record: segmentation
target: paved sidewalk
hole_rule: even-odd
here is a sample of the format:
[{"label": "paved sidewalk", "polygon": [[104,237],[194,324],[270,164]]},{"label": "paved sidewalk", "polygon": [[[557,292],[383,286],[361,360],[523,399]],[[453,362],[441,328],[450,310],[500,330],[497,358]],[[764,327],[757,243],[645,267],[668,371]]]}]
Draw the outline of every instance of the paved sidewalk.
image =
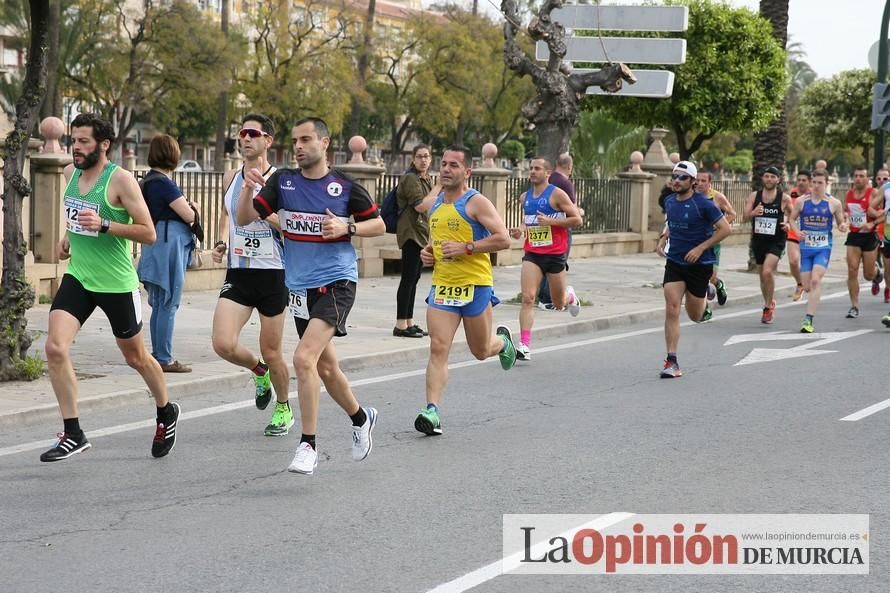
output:
[{"label": "paved sidewalk", "polygon": [[[537,311],[535,322],[535,340],[664,318],[661,285],[664,260],[651,253],[572,260],[568,279],[584,302],[590,302],[576,319],[563,312]],[[344,371],[426,359],[429,340],[392,337],[398,276],[359,280],[357,302],[348,319],[348,336],[334,341]],[[177,317],[174,350],[176,358],[193,366],[192,374],[166,374],[172,399],[187,398],[190,393],[238,389],[251,398],[252,386],[249,373],[217,358],[211,347],[211,322],[218,291],[187,292]],[[124,363],[102,312],[98,310],[82,329],[71,353],[79,380],[80,415],[132,400],[142,406],[149,395],[139,375]],[[56,427],[59,416],[48,376],[34,382],[0,383],[0,428],[35,423]],[[716,307],[715,319],[724,311],[760,303],[758,276],[746,272],[747,246],[723,247],[721,277],[725,280],[730,297],[726,307]],[[510,301],[519,293],[519,266],[495,268],[495,289],[503,303],[494,310],[495,323],[506,323],[518,333],[519,305]],[[50,305],[37,305],[28,312],[29,329],[38,332],[31,352],[42,357]],[[846,271],[842,241],[838,241],[826,279],[826,291],[836,291],[845,287]],[[787,259],[781,260],[776,299],[781,303],[789,301],[795,283],[788,273]],[[426,271],[418,286],[416,322],[425,327],[425,297],[430,285],[430,273]],[[257,351],[258,322],[255,313],[242,335],[242,342]],[[298,339],[293,323],[286,323],[285,352],[289,361]],[[454,352],[457,356],[467,352],[462,331],[458,332]],[[144,298],[145,342],[150,345],[147,322],[150,311]],[[864,289],[861,300],[884,304]]]}]

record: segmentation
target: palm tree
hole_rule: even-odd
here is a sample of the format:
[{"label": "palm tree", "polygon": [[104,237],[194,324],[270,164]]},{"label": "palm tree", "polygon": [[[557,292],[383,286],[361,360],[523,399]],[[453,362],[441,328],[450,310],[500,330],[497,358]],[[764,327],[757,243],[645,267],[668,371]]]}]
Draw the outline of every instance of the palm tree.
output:
[{"label": "palm tree", "polygon": [[581,113],[579,125],[575,130],[572,140],[572,153],[575,160],[575,169],[579,177],[609,177],[628,164],[631,152],[645,148],[646,128],[618,122],[610,117],[604,110],[595,109]]},{"label": "palm tree", "polygon": [[804,89],[816,80],[817,74],[805,60],[806,54],[801,43],[789,40],[787,51],[787,68],[789,79],[789,86],[786,96],[786,106],[790,112],[797,104]]},{"label": "palm tree", "polygon": [[[787,132],[785,114],[785,99],[783,98],[778,115],[767,128],[755,135],[754,156],[754,182],[757,187],[763,170],[770,166],[784,167],[786,159],[787,143]],[[787,46],[787,33],[789,0],[760,0],[760,14],[772,24],[774,37],[778,40],[783,48]]]}]

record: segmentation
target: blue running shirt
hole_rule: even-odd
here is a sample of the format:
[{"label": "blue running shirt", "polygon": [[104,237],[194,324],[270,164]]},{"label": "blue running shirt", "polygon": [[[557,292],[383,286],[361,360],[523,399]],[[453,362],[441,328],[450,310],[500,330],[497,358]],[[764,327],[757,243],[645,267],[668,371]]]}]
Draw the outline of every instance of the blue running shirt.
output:
[{"label": "blue running shirt", "polygon": [[[681,201],[675,193],[669,194],[665,201],[665,208],[667,223],[669,230],[670,249],[667,255],[668,259],[682,265],[689,265],[684,259],[688,252],[713,236],[713,226],[724,216],[722,211],[702,193],[694,192],[690,198]],[[712,246],[704,251],[696,264],[713,265],[717,260]]]}]

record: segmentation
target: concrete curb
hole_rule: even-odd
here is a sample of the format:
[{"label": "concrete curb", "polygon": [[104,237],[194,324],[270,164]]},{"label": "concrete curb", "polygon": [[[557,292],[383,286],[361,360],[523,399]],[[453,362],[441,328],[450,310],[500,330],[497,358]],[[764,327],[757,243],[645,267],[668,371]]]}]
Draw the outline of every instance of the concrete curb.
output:
[{"label": "concrete curb", "polygon": [[[540,338],[559,338],[589,332],[603,331],[663,319],[664,311],[663,306],[614,315],[541,326],[535,329],[535,337]],[[186,400],[195,395],[202,395],[214,391],[227,391],[247,386],[250,376],[248,371],[239,370],[212,376],[168,383],[168,392],[171,400]],[[421,346],[345,357],[340,360],[340,367],[346,374],[362,371],[372,367],[384,367],[427,359],[429,350],[427,340]],[[128,389],[79,399],[78,407],[82,415],[110,410],[128,403],[144,405],[144,400],[150,399],[150,394],[145,387],[137,389]],[[54,404],[45,404],[5,414],[0,414],[0,429],[14,429],[36,424],[49,423],[58,420],[58,407]],[[757,292],[730,298],[732,305],[751,305],[760,303],[761,295]],[[470,353],[465,342],[456,340],[451,353],[463,356]],[[846,286],[845,281],[825,282],[825,290]],[[783,287],[776,290],[786,291],[794,286]],[[718,320],[721,308],[717,307]]]}]

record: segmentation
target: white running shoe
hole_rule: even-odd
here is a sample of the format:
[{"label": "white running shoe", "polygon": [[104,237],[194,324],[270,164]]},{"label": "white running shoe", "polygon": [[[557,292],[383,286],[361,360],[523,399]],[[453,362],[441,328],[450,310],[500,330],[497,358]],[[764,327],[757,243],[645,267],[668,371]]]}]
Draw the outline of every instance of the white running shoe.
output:
[{"label": "white running shoe", "polygon": [[363,407],[367,417],[365,422],[361,427],[353,426],[353,437],[352,456],[354,461],[361,461],[367,458],[372,449],[372,433],[377,421],[378,413],[376,409],[372,407]]},{"label": "white running shoe", "polygon": [[516,345],[517,360],[521,360],[530,361],[531,355],[529,347],[522,343]]},{"label": "white running shoe", "polygon": [[567,286],[567,293],[571,299],[567,306],[567,308],[571,316],[576,317],[579,315],[581,307],[579,299],[572,286]]},{"label": "white running shoe", "polygon": [[317,452],[309,443],[301,442],[296,451],[294,458],[288,468],[289,472],[309,475],[313,474],[314,470],[317,466],[318,460],[318,456]]}]

